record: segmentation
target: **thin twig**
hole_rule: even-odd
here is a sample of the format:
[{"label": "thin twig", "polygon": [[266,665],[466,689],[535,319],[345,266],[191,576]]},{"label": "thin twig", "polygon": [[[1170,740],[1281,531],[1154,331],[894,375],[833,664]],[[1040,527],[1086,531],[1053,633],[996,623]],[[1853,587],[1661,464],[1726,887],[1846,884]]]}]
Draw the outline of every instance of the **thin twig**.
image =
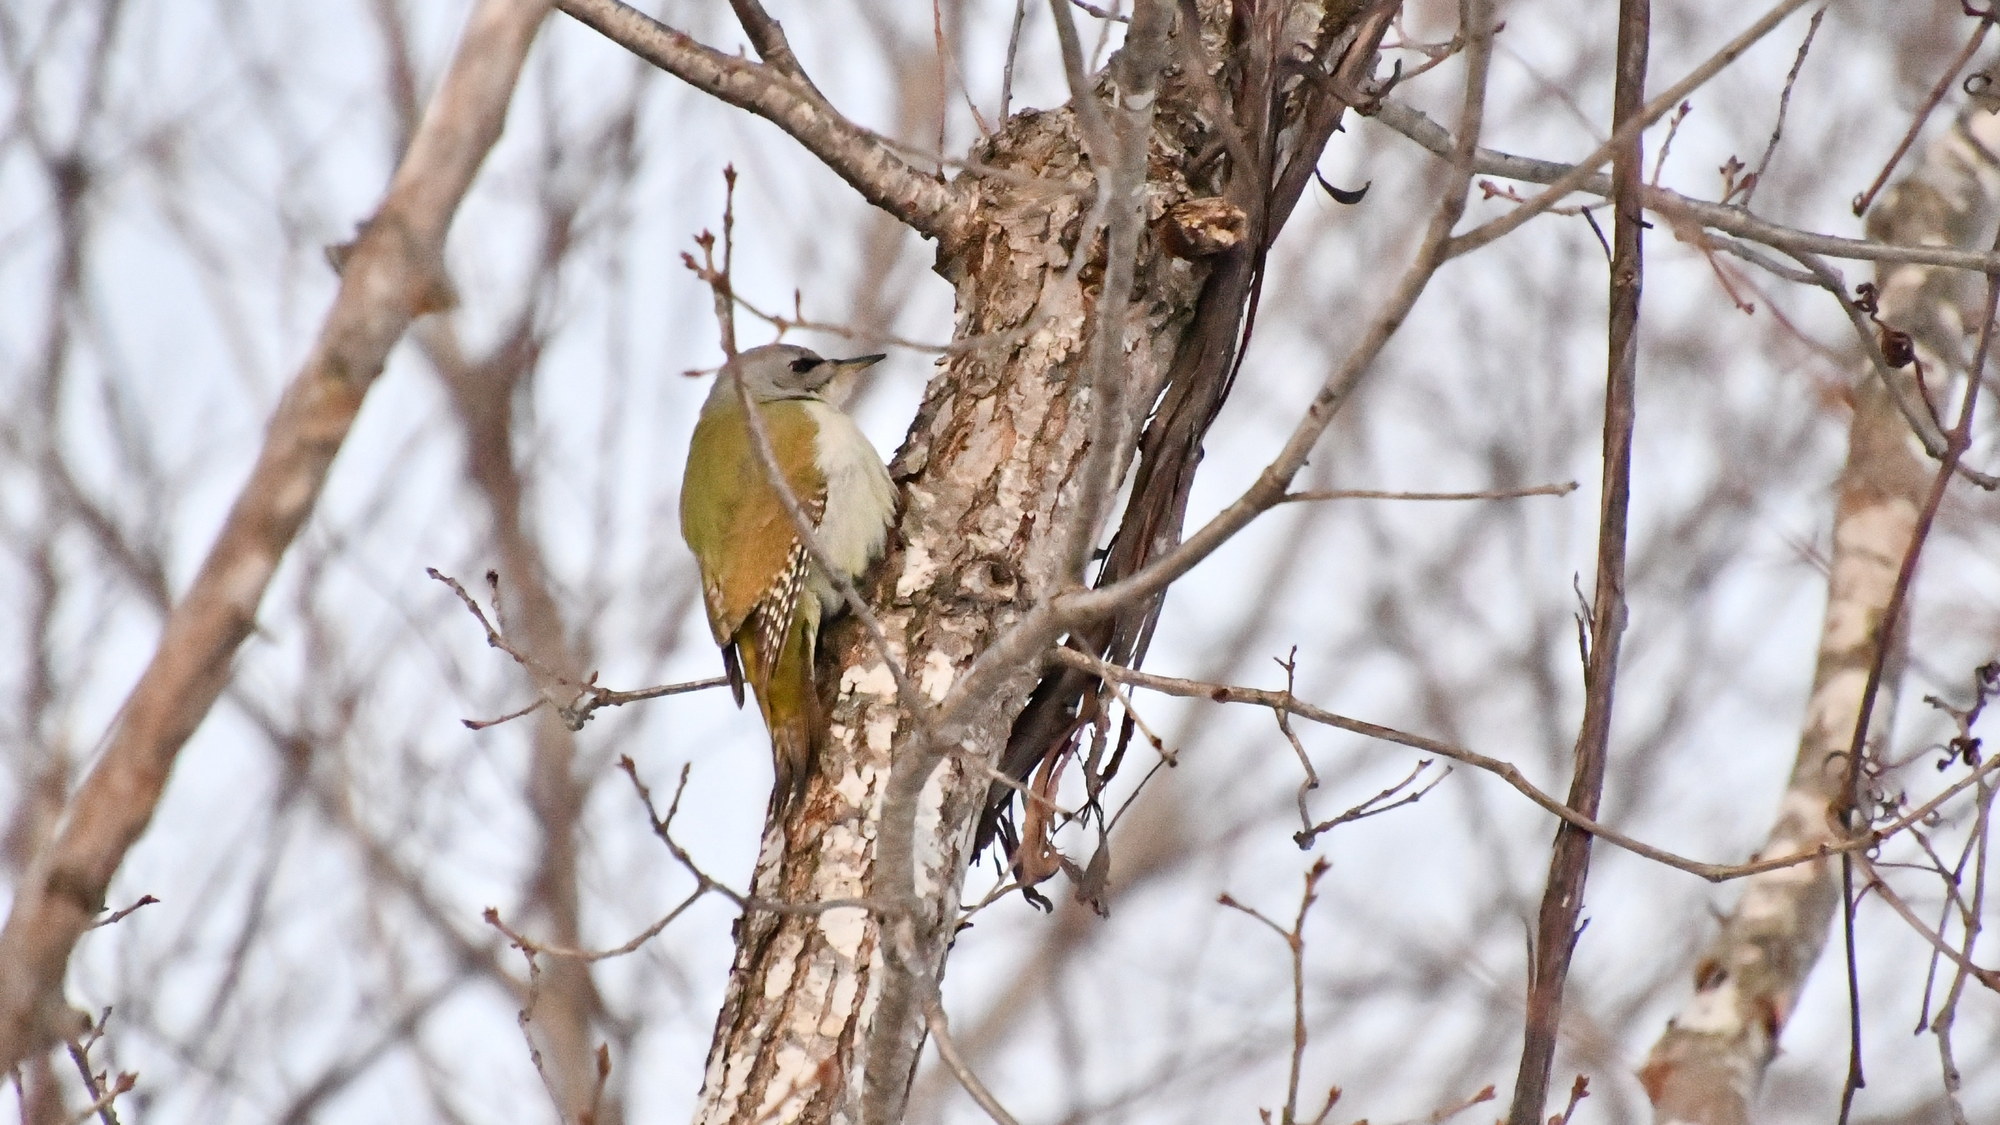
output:
[{"label": "thin twig", "polygon": [[1308,825],[1302,832],[1294,834],[1294,840],[1302,850],[1309,849],[1319,836],[1337,827],[1388,812],[1417,802],[1438,786],[1452,771],[1448,768],[1417,790],[1406,792],[1433,763],[1427,759],[1417,763],[1405,777],[1362,802],[1323,822]]},{"label": "thin twig", "polygon": [[1857,217],[1864,215],[1911,147],[1931,114],[1944,100],[1958,75],[1975,55],[1993,23],[1991,19],[1981,18],[1957,55],[1941,75],[1915,113],[1909,127],[1874,180],[1865,191],[1855,197],[1851,209]]},{"label": "thin twig", "polygon": [[122,1072],[106,1084],[89,1105],[85,1106],[70,1118],[70,1125],[82,1125],[94,1116],[98,1117],[102,1125],[118,1125],[118,1119],[112,1109],[116,1099],[136,1088],[137,1074],[132,1072]]},{"label": "thin twig", "polygon": [[145,894],[130,905],[92,923],[90,929],[96,929],[116,924],[145,906],[155,904],[160,901],[151,894]]},{"label": "thin twig", "polygon": [[1027,0],[1016,0],[1014,16],[1011,24],[1004,64],[997,119],[1003,123],[1007,121],[1011,111],[1013,81],[1023,27],[1027,10]]},{"label": "thin twig", "polygon": [[1116,13],[1083,0],[1068,0],[1073,6],[1098,19],[1112,22],[1129,23],[1130,17]]},{"label": "thin twig", "polygon": [[[736,354],[737,339],[734,320],[733,267],[734,192],[737,178],[733,164],[725,164],[723,171],[725,194],[722,222],[723,230],[723,257],[720,288],[714,290],[717,319],[720,327],[722,347],[725,355],[732,357]],[[738,0],[738,2],[754,4],[755,0]]]},{"label": "thin twig", "polygon": [[1580,1103],[1589,1094],[1587,1077],[1579,1073],[1572,1083],[1565,1108],[1560,1114],[1549,1118],[1549,1125],[1570,1125],[1574,1114]]},{"label": "thin twig", "polygon": [[1579,487],[1575,480],[1520,488],[1456,492],[1397,491],[1354,489],[1314,490],[1286,493],[1277,503],[1290,503],[1354,499],[1369,499],[1409,501],[1465,501],[1511,499],[1539,496],[1567,496]]},{"label": "thin twig", "polygon": [[[982,138],[991,138],[994,131],[980,112],[963,75],[944,29],[942,5],[938,0],[932,0],[932,17],[934,45],[939,57],[939,87],[946,90],[955,85]],[[946,143],[946,108],[941,99],[939,107],[938,148],[944,150]]]},{"label": "thin twig", "polygon": [[707,873],[696,863],[691,855],[672,835],[672,821],[678,813],[690,777],[691,767],[683,763],[674,796],[664,817],[657,812],[650,789],[638,776],[636,765],[628,756],[621,756],[616,764],[627,776],[646,811],[653,832],[673,857],[697,882],[697,893],[714,892],[729,900],[746,913],[753,912],[796,915],[815,915],[838,909],[859,909],[882,913],[883,904],[868,898],[831,898],[808,903],[783,902],[760,898],[738,891]]},{"label": "thin twig", "polygon": [[[98,1117],[100,1125],[120,1125],[114,1106],[116,1098],[136,1088],[137,1074],[123,1071],[107,1083],[107,1075],[94,1070],[89,1058],[89,1051],[102,1037],[112,1009],[106,1006],[81,1036],[69,1039],[66,1043],[67,1052],[78,1071],[86,1091],[92,1100],[91,1104],[70,1118],[70,1122],[80,1125],[94,1115]],[[22,1121],[29,1120],[24,1112]]]},{"label": "thin twig", "polygon": [[[724,676],[623,691],[598,686],[595,672],[581,682],[553,670],[511,642],[458,580],[433,568],[426,568],[426,575],[450,588],[483,629],[489,646],[502,651],[544,685],[542,697],[518,709],[490,719],[461,719],[462,725],[472,730],[483,730],[524,717],[547,705],[553,707],[571,731],[579,730],[598,709],[716,688],[730,683]],[[489,570],[486,577],[496,593],[497,607],[498,573]],[[560,687],[572,692],[567,700],[555,698],[551,690]]]},{"label": "thin twig", "polygon": [[1823,5],[1813,14],[1782,88],[1773,129],[1758,165],[1745,180],[1741,194],[1740,205],[1747,210],[1750,206],[1755,192],[1762,183],[1771,161],[1780,142],[1793,90],[1807,58],[1812,44],[1827,11]]},{"label": "thin twig", "polygon": [[1626,150],[1639,138],[1645,127],[1677,106],[1681,101],[1742,55],[1809,0],[1782,0],[1739,36],[1724,45],[1681,80],[1630,114],[1603,144],[1523,206],[1451,239],[1445,250],[1446,259],[1459,257],[1506,235],[1580,188],[1583,181],[1619,152]]},{"label": "thin twig", "polygon": [[535,1038],[533,1029],[534,1013],[541,996],[541,970],[536,951],[532,946],[516,943],[526,962],[528,980],[525,998],[516,1015],[516,1022],[525,1043],[531,1063],[553,1105],[560,1107],[565,1103],[554,1079],[547,1070],[544,1056]]},{"label": "thin twig", "polygon": [[1496,1087],[1490,1084],[1461,1101],[1441,1108],[1433,1112],[1427,1120],[1430,1125],[1439,1125],[1453,1117],[1478,1105],[1495,1100],[1497,1094]]},{"label": "thin twig", "polygon": [[1920,936],[1924,938],[1939,954],[1951,961],[1969,976],[1988,989],[2000,994],[2000,969],[1985,968],[1972,961],[1967,953],[1952,945],[1920,918],[1909,904],[1882,879],[1874,864],[1864,857],[1856,856],[1854,862],[1864,879],[1863,893],[1872,893],[1888,905]]},{"label": "thin twig", "polygon": [[1583,815],[1533,784],[1509,761],[1438,740],[1334,713],[1277,691],[1170,677],[1115,665],[1085,653],[1060,648],[1049,655],[1052,661],[1166,695],[1284,710],[1300,718],[1372,739],[1401,745],[1476,768],[1497,777],[1549,813],[1625,851],[1716,883],[1822,860],[1830,856],[1872,848],[1924,822],[1965,791],[2000,774],[2000,755],[1991,756],[1965,777],[1898,818],[1836,844],[1819,845],[1803,851],[1736,864],[1702,862],[1653,846]]},{"label": "thin twig", "polygon": [[[1304,1057],[1309,1039],[1305,1008],[1305,946],[1303,930],[1310,909],[1317,898],[1317,885],[1330,868],[1330,862],[1323,857],[1316,860],[1304,877],[1304,885],[1293,924],[1288,930],[1260,912],[1242,903],[1226,893],[1218,897],[1219,904],[1247,915],[1267,927],[1286,943],[1290,956],[1293,1007],[1292,1048],[1285,1100],[1279,1119],[1282,1125],[1298,1125],[1298,1101]],[[1338,1095],[1337,1091],[1329,1096],[1328,1108]]]},{"label": "thin twig", "polygon": [[482,913],[482,919],[509,939],[510,943],[523,950],[590,963],[630,955],[660,933],[714,887],[700,886],[665,915],[630,940],[618,946],[602,950],[591,950],[561,945],[529,938],[508,925],[501,918],[497,908],[489,907]]},{"label": "thin twig", "polygon": [[964,1059],[951,1035],[946,1017],[934,988],[926,998],[925,1007],[926,1022],[939,1058],[973,1100],[998,1125],[1018,1125],[1017,1121],[1005,1108]]},{"label": "thin twig", "polygon": [[[848,324],[806,318],[798,308],[798,293],[794,292],[794,313],[790,316],[768,312],[739,294],[733,294],[736,308],[772,326],[781,338],[787,333],[796,330],[822,333],[848,339],[866,338],[870,342],[938,355],[951,355],[999,344],[1004,342],[994,336],[973,336],[944,344],[884,333],[871,328],[858,329]],[[690,375],[708,374],[704,371],[690,371]]]},{"label": "thin twig", "polygon": [[1676,138],[1680,127],[1692,111],[1692,104],[1684,101],[1668,119],[1667,130],[1655,159],[1653,174],[1647,185],[1657,189],[1673,142]]},{"label": "thin twig", "polygon": [[[1961,915],[1963,938],[1960,948],[1968,961],[1982,933],[1987,884],[1992,805],[1996,790],[1982,783],[1974,825],[1968,837],[1966,850],[1974,858],[1973,900],[1963,908]],[[1945,1000],[1929,1027],[1937,1039],[1943,1078],[1943,1090],[1953,1117],[1953,1125],[1969,1125],[1960,1099],[1961,1073],[1955,1060],[1952,1039],[1957,1012],[1969,974],[1960,964],[1954,975]]]},{"label": "thin twig", "polygon": [[[1290,714],[1285,708],[1273,708],[1273,713],[1280,731],[1289,743],[1300,763],[1304,776],[1296,792],[1296,803],[1302,829],[1296,838],[1313,836],[1312,821],[1308,804],[1308,794],[1319,787],[1320,780],[1308,754],[1301,741],[1290,725]],[[1277,661],[1285,671],[1285,697],[1293,697],[1296,685],[1295,678],[1297,649],[1295,645],[1285,658]]]}]

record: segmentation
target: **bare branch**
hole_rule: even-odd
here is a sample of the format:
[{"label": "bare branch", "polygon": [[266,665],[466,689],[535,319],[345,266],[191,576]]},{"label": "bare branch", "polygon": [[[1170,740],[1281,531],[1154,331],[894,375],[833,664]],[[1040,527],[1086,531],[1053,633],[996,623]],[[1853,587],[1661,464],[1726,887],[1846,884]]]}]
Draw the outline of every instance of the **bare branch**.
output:
[{"label": "bare branch", "polygon": [[1358,804],[1327,820],[1307,826],[1303,831],[1294,834],[1293,839],[1303,849],[1311,847],[1317,837],[1336,827],[1386,813],[1394,809],[1416,803],[1438,786],[1452,771],[1448,768],[1420,788],[1410,789],[1433,763],[1427,759],[1417,763],[1406,776]]},{"label": "bare branch", "polygon": [[[1605,786],[1622,641],[1627,622],[1626,577],[1644,262],[1642,189],[1645,163],[1641,131],[1634,123],[1642,111],[1650,42],[1650,0],[1620,0],[1612,122],[1614,135],[1626,138],[1613,152],[1613,228],[1608,301],[1606,385],[1602,432],[1602,469],[1595,582],[1590,602],[1588,643],[1584,671],[1584,711],[1575,745],[1575,760],[1566,806],[1587,817],[1597,816]],[[1582,921],[1594,837],[1566,821],[1557,828],[1530,954],[1521,1056],[1508,1125],[1542,1125],[1558,1039],[1568,976]],[[1580,1079],[1570,1109],[1583,1090]]]},{"label": "bare branch", "polygon": [[1059,649],[1048,654],[1051,661],[1167,695],[1280,710],[1328,727],[1432,754],[1493,774],[1544,810],[1575,827],[1631,853],[1715,883],[1719,883],[1824,860],[1830,856],[1869,849],[1920,824],[1968,790],[2000,774],[2000,755],[1989,758],[1965,777],[1903,815],[1850,838],[1734,865],[1699,861],[1653,846],[1583,815],[1529,781],[1510,761],[1472,751],[1448,742],[1341,715],[1297,699],[1284,692],[1178,678],[1117,666],[1073,650]]},{"label": "bare branch", "polygon": [[[690,778],[690,767],[683,764],[673,799],[664,818],[656,809],[650,788],[639,778],[636,765],[628,756],[621,756],[616,764],[627,776],[646,811],[653,833],[675,859],[697,882],[696,894],[718,893],[745,912],[803,915],[817,915],[833,910],[856,909],[880,912],[881,904],[861,898],[825,899],[809,903],[778,902],[745,894],[714,878],[694,862],[692,855],[672,836],[672,822],[677,815]],[[563,953],[598,960],[599,955],[573,950]]]},{"label": "bare branch", "polygon": [[[1649,184],[1641,188],[1646,208],[1674,220],[1725,233],[1786,253],[1807,267],[1809,277],[1802,277],[1729,241],[1717,244],[1793,281],[1812,280],[1837,297],[1857,329],[1864,350],[1874,362],[1912,428],[1933,458],[1943,457],[1946,443],[1941,428],[1909,402],[1900,381],[1890,374],[1863,313],[1856,309],[1840,275],[1817,260],[1818,255],[1842,259],[1935,266],[1987,273],[2000,272],[2000,254],[1945,245],[1919,245],[1825,235],[1771,223],[1734,206],[1696,199]],[[1552,184],[1570,177],[1580,167],[1480,149],[1475,162],[1478,172],[1534,183]],[[1449,156],[1455,142],[1451,134],[1419,111],[1395,102],[1384,102],[1374,118],[1436,154]],[[1575,189],[1609,198],[1610,177],[1595,173],[1576,182]],[[1984,489],[2000,488],[2000,478],[1961,465],[1958,472]]]},{"label": "bare branch", "polygon": [[1943,939],[1935,929],[1918,917],[1908,903],[1884,881],[1876,867],[1865,858],[1857,857],[1855,861],[1866,881],[1864,890],[1882,899],[1914,931],[1923,938],[1941,955],[1964,971],[1968,976],[1990,990],[2000,993],[2000,969],[1985,968],[1973,962],[1968,954]]},{"label": "bare branch", "polygon": [[933,988],[925,1003],[926,1022],[940,1059],[966,1091],[997,1125],[1019,1125],[1015,1119],[965,1061],[951,1035],[945,1013]]},{"label": "bare branch", "polygon": [[1942,102],[1959,74],[1975,55],[1994,22],[1991,18],[1980,18],[1957,55],[1939,77],[1917,111],[1912,116],[1911,123],[1874,180],[1853,202],[1852,209],[1856,216],[1864,215],[1919,135],[1930,115]]},{"label": "bare branch", "polygon": [[[766,66],[715,50],[617,0],[556,0],[556,7],[634,53],[694,87],[776,124],[843,178],[866,199],[924,235],[946,242],[952,241],[962,220],[963,200],[954,188],[902,160],[882,139],[839,114],[808,82],[782,68],[796,65],[787,47]],[[775,20],[751,33],[777,49],[782,43]]]},{"label": "bare branch", "polygon": [[[1305,944],[1303,928],[1311,907],[1317,899],[1317,886],[1332,865],[1322,857],[1307,870],[1295,918],[1288,930],[1260,912],[1243,904],[1226,893],[1217,899],[1221,905],[1242,912],[1267,927],[1286,943],[1290,958],[1292,989],[1292,1044],[1285,1099],[1278,1118],[1282,1125],[1295,1125],[1299,1122],[1298,1103],[1304,1057],[1309,1041],[1305,1010]],[[1330,1094],[1327,1104],[1329,1111],[1338,1092]]]},{"label": "bare branch", "polygon": [[1510,499],[1538,496],[1568,496],[1579,487],[1576,481],[1508,489],[1450,492],[1392,491],[1355,489],[1315,490],[1288,493],[1279,498],[1279,503],[1356,499],[1434,501],[1464,501]]},{"label": "bare branch", "polygon": [[1781,0],[1765,16],[1714,53],[1681,80],[1645,104],[1625,122],[1603,144],[1523,206],[1452,239],[1446,250],[1446,259],[1458,257],[1506,235],[1581,187],[1582,182],[1620,151],[1636,142],[1647,126],[1679,105],[1689,94],[1704,85],[1810,0]]},{"label": "bare branch", "polygon": [[1782,88],[1773,129],[1756,168],[1748,174],[1743,182],[1740,205],[1747,210],[1757,189],[1763,182],[1781,139],[1794,88],[1810,52],[1811,47],[1825,16],[1826,8],[1822,6],[1814,12]]},{"label": "bare branch", "polygon": [[[484,610],[456,579],[428,567],[425,574],[449,587],[484,630],[488,645],[503,652],[529,672],[542,688],[542,697],[514,711],[486,720],[463,719],[460,723],[472,730],[485,730],[530,715],[545,705],[551,706],[570,730],[580,730],[598,709],[727,686],[729,679],[721,676],[623,691],[604,688],[596,683],[596,672],[579,681],[552,670],[511,641],[487,616]],[[560,698],[553,689],[560,687],[570,690],[567,698]],[[488,572],[488,581],[498,586],[498,573]]]},{"label": "bare branch", "polygon": [[[1948,246],[1899,244],[1821,234],[1769,222],[1736,207],[1691,197],[1649,184],[1642,189],[1646,209],[1693,220],[1703,226],[1777,249],[1802,251],[1841,259],[1907,263],[1988,272],[2000,270],[2000,254]],[[1581,167],[1480,148],[1474,160],[1475,172],[1531,183],[1552,184],[1569,178]],[[1451,133],[1420,111],[1396,101],[1384,101],[1373,118],[1437,155],[1448,157],[1456,141]],[[1573,189],[1608,198],[1611,192],[1609,175],[1593,173],[1576,180]]]}]

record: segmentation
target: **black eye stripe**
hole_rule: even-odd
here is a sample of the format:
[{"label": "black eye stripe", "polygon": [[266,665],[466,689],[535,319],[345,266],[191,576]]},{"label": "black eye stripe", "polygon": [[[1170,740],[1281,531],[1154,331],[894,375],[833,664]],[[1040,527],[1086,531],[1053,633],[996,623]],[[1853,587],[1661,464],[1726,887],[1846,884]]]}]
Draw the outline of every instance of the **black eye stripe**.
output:
[{"label": "black eye stripe", "polygon": [[789,365],[792,371],[799,373],[809,372],[824,362],[820,357],[806,357],[792,361]]}]

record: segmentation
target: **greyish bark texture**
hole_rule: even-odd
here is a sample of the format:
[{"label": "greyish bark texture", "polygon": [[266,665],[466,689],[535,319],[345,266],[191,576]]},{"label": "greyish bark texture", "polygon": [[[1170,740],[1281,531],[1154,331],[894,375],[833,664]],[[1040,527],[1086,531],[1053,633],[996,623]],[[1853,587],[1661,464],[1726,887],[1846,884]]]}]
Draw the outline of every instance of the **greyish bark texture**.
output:
[{"label": "greyish bark texture", "polygon": [[[1775,826],[1760,856],[1792,854],[1843,839],[1838,817],[1846,805],[1846,761],[1865,685],[1899,571],[1936,469],[1917,452],[1908,424],[1875,374],[1864,373],[1856,390],[1848,459],[1839,481],[1827,604],[1816,670],[1795,765]],[[1695,966],[1694,991],[1655,1045],[1641,1075],[1655,1108],[1655,1125],[1749,1125],[1760,1086],[1806,979],[1823,952],[1840,902],[1840,861],[1829,858],[1748,877],[1741,898]],[[1870,215],[1869,238],[1897,243],[1971,247],[1986,244],[2000,215],[2000,171],[1989,154],[2000,150],[2000,116],[1975,110],[1930,146],[1921,165]],[[1904,264],[1880,270],[1881,320],[1914,336],[1934,387],[1949,386],[1945,373],[1964,371],[1983,300],[1984,278],[1969,272]],[[1893,715],[1906,638],[1896,622],[1880,694],[1872,710],[1868,742],[1871,757],[1880,749]]]},{"label": "greyish bark texture", "polygon": [[[1012,723],[1041,671],[1039,654],[1004,673],[938,732],[913,721],[879,645],[852,619],[835,630],[820,669],[831,731],[811,787],[783,830],[768,831],[753,887],[758,899],[803,904],[868,897],[879,905],[782,913],[752,908],[740,922],[736,960],[712,1045],[697,1122],[899,1121],[956,917],[975,824]],[[891,551],[866,594],[878,613],[893,658],[928,704],[941,703],[990,644],[1043,600],[1073,581],[1075,520],[1093,435],[1119,429],[1098,427],[1089,353],[1106,275],[1105,240],[1091,214],[1101,190],[1072,109],[1021,112],[979,149],[953,187],[971,197],[965,219],[939,249],[938,271],[956,286],[956,349],[933,380],[893,469],[902,508]],[[1155,232],[1141,239],[1121,333],[1123,354],[1108,365],[1129,432],[1142,421],[1190,337],[1208,265],[1170,255]],[[1204,107],[1226,102],[1216,89],[1184,67],[1162,69],[1141,199],[1148,224],[1181,201],[1217,195],[1226,161],[1202,160],[1218,146]],[[1321,57],[1358,8],[1294,5],[1282,24],[1303,56]],[[893,781],[925,778],[913,831],[898,843],[882,824]],[[884,850],[907,847],[914,887],[885,878]],[[906,897],[914,909],[894,918],[879,904]],[[1313,99],[1296,97],[1281,104],[1301,116]],[[1119,105],[1110,97],[1098,112],[1111,117]],[[1295,119],[1271,122],[1273,139]],[[1211,29],[1209,51],[1225,47]]]}]

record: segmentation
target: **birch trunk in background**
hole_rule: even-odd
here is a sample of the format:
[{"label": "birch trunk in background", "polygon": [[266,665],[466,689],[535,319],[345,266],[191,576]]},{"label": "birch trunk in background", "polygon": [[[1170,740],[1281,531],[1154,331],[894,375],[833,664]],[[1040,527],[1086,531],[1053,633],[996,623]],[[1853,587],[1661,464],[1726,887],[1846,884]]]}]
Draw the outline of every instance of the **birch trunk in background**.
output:
[{"label": "birch trunk in background", "polygon": [[166,620],[156,652],[125,702],[97,762],[65,809],[62,826],[23,879],[0,937],[0,1072],[80,1028],[62,993],[71,950],[101,912],[111,878],[149,823],[180,751],[227,684],[236,650],[252,630],[259,604],[279,563],[311,511],[371,384],[412,319],[449,301],[442,256],[446,231],[476,172],[499,136],[523,59],[548,7],[546,0],[483,0],[470,15],[464,35],[379,209],[344,257],[341,286],[311,353],[276,410],[259,457],[193,583]]},{"label": "birch trunk in background", "polygon": [[[1888,604],[1936,468],[1917,451],[1907,424],[1878,378],[1868,372],[1855,391],[1848,458],[1839,481],[1827,605],[1815,674],[1795,766],[1775,825],[1760,855],[1783,855],[1837,842],[1844,836],[1837,819],[1848,801],[1846,756]],[[1656,1125],[1749,1125],[1761,1084],[1805,981],[1824,950],[1840,901],[1839,860],[1826,859],[1748,877],[1741,898],[1694,967],[1694,992],[1655,1045],[1640,1075],[1654,1104]],[[2000,115],[1972,110],[1928,147],[1920,164],[1871,213],[1870,239],[1968,248],[1986,246],[2000,217]],[[1963,372],[1977,326],[1985,279],[1973,272],[1897,264],[1879,270],[1880,320],[1913,336],[1936,394]],[[1876,756],[1891,725],[1907,638],[1897,622],[1885,642],[1892,646],[1868,733],[1869,756]]]}]

